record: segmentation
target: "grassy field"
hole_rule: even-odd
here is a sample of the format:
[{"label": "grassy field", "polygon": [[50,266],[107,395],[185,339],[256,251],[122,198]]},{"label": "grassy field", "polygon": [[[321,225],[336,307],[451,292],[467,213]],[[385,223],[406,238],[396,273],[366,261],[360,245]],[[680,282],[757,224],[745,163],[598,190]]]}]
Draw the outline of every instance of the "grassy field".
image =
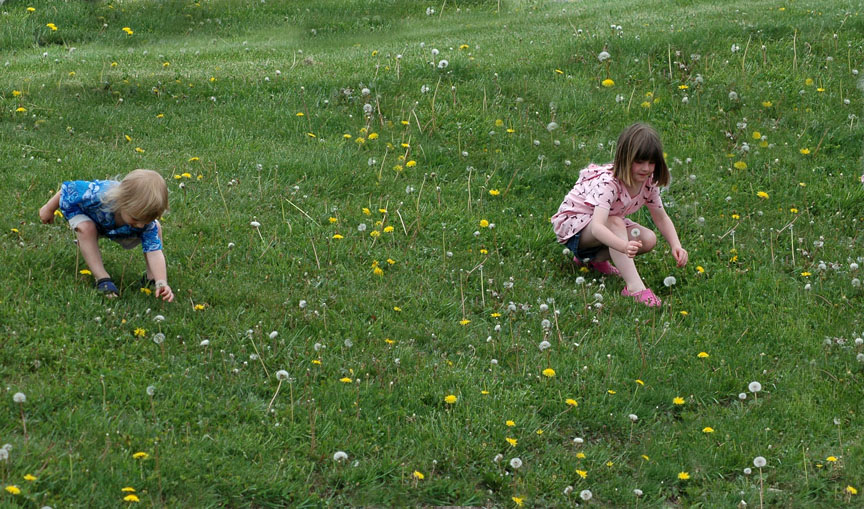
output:
[{"label": "grassy field", "polygon": [[[0,219],[0,381],[0,444],[12,445],[0,467],[0,507],[285,507],[333,505],[640,506],[860,507],[864,480],[864,324],[862,320],[862,92],[857,69],[864,65],[864,2],[816,0],[463,1],[321,0],[316,2],[205,0],[56,2],[6,0],[0,18]],[[586,164],[611,161],[618,132],[634,121],[650,122],[661,133],[674,179],[662,198],[692,261],[678,270],[664,241],[636,265],[665,305],[652,311],[620,295],[622,280],[579,271],[554,238],[549,219]],[[106,267],[122,289],[120,300],[103,300],[93,289],[64,220],[42,226],[36,212],[63,180],[109,178],[137,168],[157,169],[170,184],[170,210],[163,218],[169,278],[178,300],[167,305],[139,291],[142,256],[103,240]],[[633,218],[651,223],[644,209]]]}]

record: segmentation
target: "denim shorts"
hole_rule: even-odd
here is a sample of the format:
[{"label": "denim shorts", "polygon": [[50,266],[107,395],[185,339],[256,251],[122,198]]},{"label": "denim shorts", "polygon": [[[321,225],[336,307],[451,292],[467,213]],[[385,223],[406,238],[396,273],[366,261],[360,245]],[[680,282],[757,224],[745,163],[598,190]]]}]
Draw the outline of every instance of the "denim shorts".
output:
[{"label": "denim shorts", "polygon": [[567,240],[565,244],[568,249],[573,253],[576,258],[584,262],[593,260],[604,246],[600,245],[588,248],[579,249],[579,241],[581,232],[578,232]]}]

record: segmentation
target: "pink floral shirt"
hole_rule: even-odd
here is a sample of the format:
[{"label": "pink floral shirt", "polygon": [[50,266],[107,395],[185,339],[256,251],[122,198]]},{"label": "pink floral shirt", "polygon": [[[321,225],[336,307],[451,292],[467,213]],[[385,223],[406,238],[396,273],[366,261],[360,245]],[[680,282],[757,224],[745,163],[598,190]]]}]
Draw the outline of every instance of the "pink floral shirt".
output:
[{"label": "pink floral shirt", "polygon": [[[558,242],[565,243],[571,237],[582,230],[591,221],[595,207],[608,208],[610,216],[624,217],[638,210],[644,205],[652,209],[663,209],[658,187],[652,179],[648,179],[636,195],[632,197],[623,184],[614,177],[612,171],[613,164],[598,165],[592,164],[581,171],[577,182],[564,199],[557,212],[551,219]],[[629,219],[625,219],[628,225],[633,224]]]}]

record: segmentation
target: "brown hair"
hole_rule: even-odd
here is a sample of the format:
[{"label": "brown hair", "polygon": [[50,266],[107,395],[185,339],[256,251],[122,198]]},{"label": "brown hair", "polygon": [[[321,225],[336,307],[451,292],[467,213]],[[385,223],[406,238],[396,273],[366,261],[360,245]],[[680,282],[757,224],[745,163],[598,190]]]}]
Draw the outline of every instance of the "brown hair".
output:
[{"label": "brown hair", "polygon": [[657,185],[666,186],[670,179],[670,173],[664,157],[662,144],[657,133],[651,126],[641,123],[635,123],[626,128],[619,136],[613,166],[613,175],[627,186],[632,185],[631,173],[632,163],[636,161],[647,161],[656,164],[652,178]]},{"label": "brown hair", "polygon": [[149,222],[158,218],[168,207],[168,192],[166,184],[161,175],[153,170],[137,169],[125,176],[122,181],[105,192],[103,199],[106,209],[112,212],[122,211],[141,221]]}]

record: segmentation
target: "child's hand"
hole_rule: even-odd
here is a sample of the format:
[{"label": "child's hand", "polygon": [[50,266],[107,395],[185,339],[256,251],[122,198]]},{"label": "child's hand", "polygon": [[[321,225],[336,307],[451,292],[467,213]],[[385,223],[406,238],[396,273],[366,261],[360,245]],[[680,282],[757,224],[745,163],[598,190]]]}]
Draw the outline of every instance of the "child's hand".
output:
[{"label": "child's hand", "polygon": [[678,267],[683,267],[687,264],[688,260],[688,252],[682,247],[672,248],[672,254],[676,261]]},{"label": "child's hand", "polygon": [[629,240],[627,244],[626,248],[624,252],[628,257],[633,258],[637,255],[639,250],[642,246],[642,242],[637,240]]},{"label": "child's hand", "polygon": [[45,205],[39,209],[39,216],[42,223],[45,224],[53,223],[54,219],[54,211],[49,209]]},{"label": "child's hand", "polygon": [[162,286],[157,286],[155,290],[155,298],[161,298],[165,301],[169,302],[173,302],[174,298],[174,294],[170,287],[166,283]]}]

